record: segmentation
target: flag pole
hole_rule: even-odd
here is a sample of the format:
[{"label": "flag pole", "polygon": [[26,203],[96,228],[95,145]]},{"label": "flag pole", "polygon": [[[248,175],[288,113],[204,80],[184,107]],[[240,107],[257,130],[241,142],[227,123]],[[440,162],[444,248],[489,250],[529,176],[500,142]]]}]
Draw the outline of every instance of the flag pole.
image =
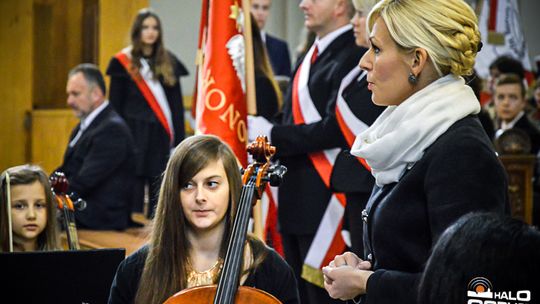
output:
[{"label": "flag pole", "polygon": [[251,26],[250,0],[242,0],[242,7],[244,15],[244,25],[245,53],[246,82],[246,87],[247,111],[248,115],[257,115],[255,89],[254,68],[253,45],[252,33]]},{"label": "flag pole", "polygon": [[203,0],[202,3],[201,16],[199,29],[198,46],[196,54],[195,63],[196,67],[195,74],[195,82],[194,89],[191,102],[191,116],[193,120],[194,124],[192,125],[194,133],[195,133],[197,129],[196,122],[196,113],[198,102],[200,92],[201,94],[200,86],[202,85],[202,81],[203,80],[199,79],[202,73],[204,59],[203,50],[205,46],[206,42],[206,36],[208,21],[209,0]]},{"label": "flag pole", "polygon": [[[251,23],[251,11],[250,13],[251,5],[250,0],[242,0],[242,6],[244,17],[244,29],[245,51],[246,85],[246,93],[247,111],[248,115],[257,115],[254,70],[253,45]],[[253,234],[262,241],[264,242],[262,218],[262,204],[259,199],[253,208]]]}]

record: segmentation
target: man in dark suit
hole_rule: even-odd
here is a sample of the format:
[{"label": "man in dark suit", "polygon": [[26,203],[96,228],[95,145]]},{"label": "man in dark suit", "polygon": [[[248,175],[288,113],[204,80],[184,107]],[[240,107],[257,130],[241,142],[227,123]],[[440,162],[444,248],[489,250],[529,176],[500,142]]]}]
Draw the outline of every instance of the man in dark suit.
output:
[{"label": "man in dark suit", "polygon": [[525,97],[525,87],[522,78],[515,74],[502,74],[497,80],[494,89],[494,100],[497,117],[497,123],[498,129],[496,133],[496,139],[505,130],[514,128],[523,130],[529,136],[531,143],[531,153],[537,155],[540,150],[540,132],[529,119],[525,112],[525,108],[527,104]]},{"label": "man in dark suit", "polygon": [[527,102],[525,95],[526,91],[523,79],[517,74],[502,74],[497,79],[495,83],[493,99],[497,116],[497,125],[499,128],[495,134],[495,140],[506,130],[511,129],[517,129],[522,131],[530,138],[531,148],[530,154],[536,155],[534,175],[533,200],[533,225],[540,225],[540,168],[538,160],[540,149],[540,132],[525,113],[525,109]]},{"label": "man in dark suit", "polygon": [[67,103],[73,110],[80,122],[73,131],[65,154],[63,163],[57,170],[65,173],[69,183],[69,190],[87,201],[87,206],[84,210],[75,212],[77,227],[82,228],[100,230],[115,229],[119,230],[127,228],[130,222],[131,193],[133,188],[134,176],[134,167],[133,158],[134,148],[133,139],[128,127],[124,121],[112,108],[105,99],[106,90],[103,77],[98,67],[92,64],[81,64],[72,69],[69,73],[66,91],[68,96]]},{"label": "man in dark suit", "polygon": [[291,73],[291,62],[287,43],[285,41],[267,34],[264,30],[264,27],[268,18],[272,0],[251,0],[251,12],[261,32],[261,37],[266,46],[272,67],[273,71],[276,76],[283,76],[290,77]]},{"label": "man in dark suit", "polygon": [[[353,12],[352,5],[349,0],[327,0],[323,1],[303,0],[300,5],[305,14],[305,24],[308,29],[316,33],[317,37],[312,47],[305,56],[298,61],[291,84],[285,96],[282,113],[272,124],[260,117],[248,117],[248,136],[250,140],[259,135],[267,135],[277,150],[276,157],[289,169],[279,190],[278,220],[284,246],[285,258],[297,275],[301,300],[308,303],[341,303],[331,299],[323,289],[314,284],[322,283],[322,274],[316,272],[318,265],[307,265],[305,262],[320,225],[334,196],[329,184],[329,172],[323,173],[317,157],[327,152],[331,154],[347,144],[341,133],[335,114],[335,103],[341,79],[359,62],[361,52],[355,43],[352,28],[349,22]],[[325,254],[328,248],[314,248],[320,253]]]}]

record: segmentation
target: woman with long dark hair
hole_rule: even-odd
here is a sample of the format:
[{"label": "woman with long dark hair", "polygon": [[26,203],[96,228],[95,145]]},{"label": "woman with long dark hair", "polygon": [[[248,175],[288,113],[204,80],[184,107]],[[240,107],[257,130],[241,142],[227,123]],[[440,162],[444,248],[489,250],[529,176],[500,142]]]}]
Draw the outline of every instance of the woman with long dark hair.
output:
[{"label": "woman with long dark hair", "polygon": [[254,68],[256,91],[256,97],[257,115],[265,118],[269,120],[278,112],[282,104],[282,92],[275,78],[270,62],[269,56],[267,50],[261,37],[261,34],[256,22],[252,22],[253,51],[254,63]]},{"label": "woman with long dark hair", "polygon": [[126,121],[134,135],[136,147],[136,163],[137,185],[134,189],[133,211],[142,211],[145,191],[145,186],[149,186],[149,201],[148,216],[151,217],[156,203],[159,186],[158,178],[165,168],[171,149],[179,143],[184,137],[184,111],[182,101],[182,93],[179,78],[188,74],[183,64],[169,51],[165,47],[163,41],[163,30],[158,15],[150,9],[139,10],[131,30],[131,45],[122,50],[111,59],[106,73],[111,76],[110,93],[110,103],[115,109]]},{"label": "woman with long dark hair", "polygon": [[[109,304],[126,303],[162,303],[177,292],[190,287],[214,284],[218,282],[226,252],[227,241],[232,230],[233,221],[241,191],[242,182],[237,160],[230,148],[217,137],[210,135],[197,135],[185,139],[175,150],[165,170],[149,242],[122,262],[117,271],[110,293]],[[258,240],[249,236],[244,246],[243,262],[240,276],[240,284],[264,290],[277,298],[283,303],[298,303],[297,284],[292,270],[278,254]]]}]

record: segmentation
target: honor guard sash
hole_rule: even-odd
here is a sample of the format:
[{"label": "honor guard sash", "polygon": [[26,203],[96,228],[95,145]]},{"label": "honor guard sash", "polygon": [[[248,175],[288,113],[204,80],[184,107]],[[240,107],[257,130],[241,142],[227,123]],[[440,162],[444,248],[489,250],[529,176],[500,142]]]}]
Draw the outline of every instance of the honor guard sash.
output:
[{"label": "honor guard sash", "polygon": [[139,73],[136,74],[130,73],[131,59],[125,52],[119,52],[114,57],[120,62],[137,86],[146,101],[158,120],[165,130],[169,137],[171,145],[174,141],[174,134],[170,110],[167,106],[168,104],[162,88],[160,93],[154,86],[148,84],[146,79]]},{"label": "honor guard sash", "polygon": [[[323,288],[324,284],[321,268],[326,265],[337,255],[342,253],[345,247],[344,241],[341,235],[342,220],[346,203],[345,195],[341,193],[333,193],[331,197],[305,259],[302,271],[302,277],[308,281]],[[315,123],[323,119],[316,108],[310,95],[308,84],[312,56],[316,46],[312,46],[299,67],[293,81],[293,88],[292,103],[293,117],[295,125]],[[328,189],[330,189],[330,179],[334,163],[341,148],[334,148],[317,152],[309,153],[309,157],[320,177]]]},{"label": "honor guard sash", "polygon": [[[369,126],[357,117],[355,115],[350,108],[342,95],[344,90],[354,81],[363,79],[367,74],[367,72],[362,70],[356,65],[343,79],[338,92],[336,104],[336,116],[338,124],[345,138],[349,148],[351,148],[357,135],[362,132],[368,129]],[[371,171],[371,169],[367,163],[363,158],[356,157],[359,162],[369,171]]]}]

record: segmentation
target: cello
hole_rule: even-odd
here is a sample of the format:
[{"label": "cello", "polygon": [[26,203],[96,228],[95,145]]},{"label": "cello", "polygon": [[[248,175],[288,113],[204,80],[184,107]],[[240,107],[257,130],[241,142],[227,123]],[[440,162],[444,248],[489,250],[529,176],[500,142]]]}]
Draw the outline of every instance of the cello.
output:
[{"label": "cello", "polygon": [[49,178],[53,195],[57,203],[57,207],[62,213],[63,223],[67,236],[69,250],[78,250],[80,249],[76,227],[75,220],[75,207],[80,210],[86,208],[86,202],[80,199],[74,203],[70,196],[66,194],[68,187],[68,181],[64,174],[64,173],[56,171]]},{"label": "cello", "polygon": [[185,289],[175,294],[165,301],[164,304],[194,303],[212,303],[217,304],[248,303],[277,304],[281,303],[276,297],[260,289],[244,286],[239,286],[239,279],[241,268],[241,262],[246,240],[247,229],[252,207],[261,196],[268,182],[273,186],[278,186],[287,170],[283,165],[271,165],[270,160],[276,151],[275,147],[270,145],[266,136],[258,136],[255,142],[248,145],[247,152],[253,156],[253,162],[243,172],[242,179],[243,185],[227,249],[221,274],[217,285],[199,286]]}]

